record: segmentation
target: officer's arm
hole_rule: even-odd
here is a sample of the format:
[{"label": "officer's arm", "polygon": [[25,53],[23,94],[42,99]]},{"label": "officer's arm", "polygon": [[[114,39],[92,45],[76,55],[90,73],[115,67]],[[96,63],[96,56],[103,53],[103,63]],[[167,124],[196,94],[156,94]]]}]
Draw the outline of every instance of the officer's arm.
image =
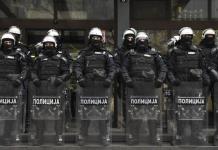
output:
[{"label": "officer's arm", "polygon": [[125,81],[130,81],[131,79],[128,72],[129,64],[129,57],[128,56],[130,55],[125,55],[123,64],[122,69],[122,75]]},{"label": "officer's arm", "polygon": [[155,61],[156,59],[156,63],[157,65],[159,70],[158,71],[159,75],[158,76],[158,80],[163,81],[165,80],[166,75],[167,71],[167,67],[162,58],[158,53],[155,58],[156,58]]},{"label": "officer's arm", "polygon": [[113,59],[114,57],[114,61],[116,72],[120,72],[121,68],[121,63],[120,56],[117,49],[116,51],[115,49],[115,52],[113,56],[114,56]]},{"label": "officer's arm", "polygon": [[84,78],[83,75],[83,70],[85,66],[84,67],[85,64],[84,53],[80,53],[77,57],[77,58],[75,62],[75,73],[77,80],[79,80],[83,78]]},{"label": "officer's arm", "polygon": [[70,71],[67,59],[66,58],[62,58],[64,59],[61,59],[61,66],[60,64],[61,75],[58,77],[60,78],[64,81],[66,81],[70,79]]},{"label": "officer's arm", "polygon": [[20,80],[24,81],[27,77],[28,72],[29,68],[28,70],[27,60],[24,54],[22,54],[19,59],[21,68],[21,72],[19,78]]},{"label": "officer's arm", "polygon": [[114,62],[113,57],[112,55],[108,53],[106,59],[107,62],[106,63],[107,77],[109,80],[113,80],[115,73],[115,66]]},{"label": "officer's arm", "polygon": [[171,53],[168,53],[167,60],[166,59],[167,63],[168,71],[167,76],[168,78],[171,82],[176,80],[175,75],[173,69],[174,71],[174,64],[176,64],[175,57],[173,52],[169,52]]},{"label": "officer's arm", "polygon": [[40,67],[40,60],[38,57],[34,62],[33,69],[32,67],[31,74],[31,79],[34,80],[39,80],[38,76],[38,72]]},{"label": "officer's arm", "polygon": [[199,66],[201,70],[202,68],[202,76],[203,82],[205,85],[209,85],[211,81],[209,74],[212,74],[213,77],[213,73],[215,73],[214,75],[215,79],[217,78],[218,80],[218,74],[215,74],[218,72],[213,72],[212,69],[213,71],[212,67],[213,69],[212,65],[209,65],[205,58],[204,54],[202,53],[202,49],[200,52],[199,58],[200,62],[199,60]]}]

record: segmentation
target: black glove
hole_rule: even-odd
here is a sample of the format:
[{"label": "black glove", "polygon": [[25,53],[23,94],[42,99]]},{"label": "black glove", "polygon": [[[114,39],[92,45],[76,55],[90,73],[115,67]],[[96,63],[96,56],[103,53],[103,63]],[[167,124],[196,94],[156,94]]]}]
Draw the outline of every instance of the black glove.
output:
[{"label": "black glove", "polygon": [[41,84],[38,78],[37,78],[33,80],[33,84],[37,87],[39,87]]},{"label": "black glove", "polygon": [[209,86],[211,82],[209,78],[204,78],[203,81],[203,85],[205,86]]},{"label": "black glove", "polygon": [[14,79],[16,80],[12,80],[12,83],[14,87],[19,87],[22,83],[22,81],[18,79]]},{"label": "black glove", "polygon": [[14,87],[16,87],[20,86],[22,82],[20,76],[17,74],[8,74],[7,77],[12,83]]},{"label": "black glove", "polygon": [[133,81],[130,79],[126,81],[126,85],[130,88],[133,88]]},{"label": "black glove", "polygon": [[174,80],[171,81],[171,82],[173,86],[179,86],[180,84],[180,80],[176,79]]},{"label": "black glove", "polygon": [[105,79],[104,83],[104,87],[108,88],[109,87],[110,87],[112,81],[110,81],[112,80],[108,78],[106,79]]},{"label": "black glove", "polygon": [[61,78],[57,77],[51,77],[50,80],[51,84],[56,87],[60,86],[63,82],[63,80]]},{"label": "black glove", "polygon": [[160,88],[162,86],[163,82],[162,80],[158,79],[155,81],[155,88]]},{"label": "black glove", "polygon": [[85,87],[86,86],[86,82],[84,78],[82,78],[77,81],[80,86],[81,87]]}]

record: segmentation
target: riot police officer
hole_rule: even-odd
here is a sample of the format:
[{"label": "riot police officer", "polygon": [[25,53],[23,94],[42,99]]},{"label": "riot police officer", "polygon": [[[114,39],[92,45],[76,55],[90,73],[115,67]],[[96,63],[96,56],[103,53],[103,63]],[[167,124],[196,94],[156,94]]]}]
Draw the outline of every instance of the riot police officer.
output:
[{"label": "riot police officer", "polygon": [[[122,107],[123,120],[125,123],[125,87],[125,83],[122,76],[121,70],[124,58],[125,52],[126,54],[129,50],[134,49],[135,45],[135,39],[137,32],[134,28],[130,28],[126,30],[125,30],[122,37],[123,41],[122,45],[121,47],[114,50],[114,61],[116,68],[116,72],[114,80],[115,81],[114,84],[115,94],[114,92],[115,102],[115,110],[117,110],[116,107]],[[121,105],[120,103],[121,101]],[[117,115],[116,117],[118,117]]]},{"label": "riot police officer", "polygon": [[199,48],[200,47],[202,51],[203,63],[204,68],[206,68],[207,74],[210,75],[210,78],[206,79],[209,80],[206,82],[211,83],[212,83],[218,80],[218,73],[216,72],[216,68],[218,52],[217,47],[215,43],[215,31],[213,29],[209,28],[207,29],[205,29],[202,33],[202,39],[199,44]]},{"label": "riot police officer", "polygon": [[[139,92],[141,88],[141,91],[146,91],[146,89],[152,89],[152,87],[160,88],[163,83],[165,79],[167,69],[161,57],[155,49],[150,46],[149,42],[149,38],[147,34],[143,32],[139,32],[136,37],[136,45],[135,49],[130,50],[125,56],[125,57],[122,69],[123,76],[125,81],[128,88],[132,88],[133,90],[133,94],[137,94],[138,92],[139,96],[145,92]],[[142,119],[136,120],[138,119],[134,120],[132,119],[134,118],[128,117],[126,126],[127,126],[127,139],[130,145],[131,144],[135,144],[139,142],[139,139],[138,139],[140,131],[140,127],[142,123]],[[161,141],[158,140],[160,140],[157,134],[157,128],[158,120],[154,119],[148,119],[148,123],[150,136],[149,138],[150,140],[150,144],[156,144]],[[140,81],[143,87],[136,87],[141,85],[137,85],[137,84],[140,79]],[[150,84],[148,83],[152,83],[151,87],[144,87],[146,86]],[[128,115],[129,109],[127,109],[126,115]],[[153,89],[152,93],[148,92],[150,93],[148,94],[152,94],[155,89]],[[129,102],[125,101],[127,106]],[[135,91],[134,93],[134,89],[138,89]],[[131,97],[131,95],[128,96]],[[145,116],[147,115],[146,113]]]},{"label": "riot police officer", "polygon": [[114,56],[114,60],[117,70],[118,68],[118,72],[122,65],[125,53],[132,49],[134,49],[135,45],[135,43],[136,31],[132,29],[128,29],[124,31],[123,35],[122,39],[123,37],[123,40],[122,47],[115,50]]},{"label": "riot police officer", "polygon": [[[23,92],[24,100],[25,98],[27,103],[26,105],[28,108],[28,103],[27,99],[28,91],[27,87],[28,83],[30,68],[32,67],[31,64],[32,66],[31,52],[28,46],[22,42],[21,43],[21,38],[22,34],[21,29],[17,26],[11,26],[8,31],[10,33],[14,36],[16,41],[15,44],[16,49],[19,50],[26,55],[25,57],[26,59],[28,71],[27,75],[27,79],[24,84]],[[28,125],[28,121],[26,121],[26,125],[25,129],[27,132]],[[26,119],[28,118],[28,114],[26,114]]]},{"label": "riot police officer", "polygon": [[[202,33],[202,39],[199,45],[200,49],[201,47],[203,58],[203,64],[206,69],[207,73],[208,73],[210,78],[207,79],[210,84],[210,85],[207,86],[206,91],[207,97],[211,92],[211,96],[212,102],[213,110],[215,113],[215,117],[216,131],[217,129],[218,129],[217,116],[217,112],[216,93],[218,77],[217,67],[218,63],[217,61],[218,55],[218,50],[217,46],[215,42],[215,37],[216,35],[215,30],[211,29],[213,28],[207,28],[209,29],[205,29]],[[215,133],[214,140],[214,144],[217,145],[218,138],[217,133],[218,133],[217,131]]]},{"label": "riot police officer", "polygon": [[[169,81],[173,87],[175,92],[173,105],[179,105],[176,111],[180,111],[180,107],[182,112],[177,113],[177,132],[175,137],[177,142],[181,144],[185,144],[191,140],[188,139],[186,129],[190,127],[191,129],[191,133],[192,137],[190,137],[195,143],[202,144],[206,142],[206,137],[202,135],[202,130],[204,123],[198,115],[192,116],[192,115],[200,113],[196,112],[191,114],[186,113],[191,109],[187,108],[182,108],[189,105],[180,105],[181,103],[177,101],[180,96],[189,96],[193,101],[197,94],[200,98],[204,97],[203,89],[201,84],[207,85],[209,84],[208,79],[207,81],[208,76],[202,64],[202,55],[200,50],[196,46],[192,44],[192,41],[194,33],[190,27],[183,27],[179,32],[180,36],[180,40],[179,44],[170,50],[167,62],[169,71],[168,70],[168,75]],[[195,107],[199,107],[198,111],[202,110],[201,112],[207,112],[204,110],[206,103],[204,99],[204,104],[203,109],[201,105],[190,105],[193,106],[192,110],[195,111]],[[189,91],[185,91],[192,86],[196,86]],[[205,114],[201,116],[204,120],[206,116]],[[187,86],[188,82],[191,84]],[[196,120],[193,119],[196,117]],[[193,92],[190,91],[193,90]]]},{"label": "riot police officer", "polygon": [[169,50],[170,49],[174,47],[178,44],[180,37],[179,35],[174,35],[169,41],[167,44]]},{"label": "riot police officer", "polygon": [[[57,30],[53,29],[51,29],[47,31],[47,35],[49,36],[53,36],[55,39],[57,43],[57,49],[59,54],[61,54],[66,58],[71,61],[72,59],[68,50],[64,49],[63,50],[62,39],[60,34]],[[36,44],[35,47],[36,50],[39,54],[43,46],[42,42],[40,42]]]},{"label": "riot police officer", "polygon": [[[184,28],[182,28],[180,32],[180,43],[172,49],[170,51],[168,55],[169,55],[168,61],[169,73],[169,81],[174,85],[178,85],[180,84],[180,80],[187,80],[188,82],[190,75],[190,71],[188,67],[187,70],[181,70],[178,65],[176,68],[175,64],[179,61],[176,56],[179,55],[185,54],[183,53],[190,51],[188,50],[193,51],[199,55],[195,56],[197,57],[196,62],[193,62],[194,67],[202,69],[201,60],[202,59],[201,57],[200,50],[195,46],[192,43],[193,36],[194,34],[192,29],[188,27]],[[196,76],[197,78],[197,73]],[[180,54],[177,54],[178,53]]]},{"label": "riot police officer", "polygon": [[21,31],[19,27],[15,26],[11,26],[8,31],[10,33],[14,35],[12,36],[14,36],[16,41],[15,45],[18,50],[22,50],[23,53],[27,55],[29,50],[28,51],[28,46],[22,42],[21,41]]},{"label": "riot police officer", "polygon": [[[69,70],[68,63],[66,58],[58,54],[57,48],[57,44],[55,38],[51,36],[45,36],[42,42],[43,43],[43,47],[41,52],[38,57],[37,57],[33,67],[33,70],[31,74],[32,80],[35,86],[40,88],[41,84],[41,82],[46,81],[52,85],[56,87],[58,87],[69,79]],[[36,136],[35,140],[33,144],[39,145],[43,143],[43,135],[45,126],[45,122],[42,120],[35,120],[36,130]],[[63,143],[62,133],[63,131],[63,118],[59,119],[61,120],[55,120],[55,124],[56,140],[57,144],[60,145]]]},{"label": "riot police officer", "polygon": [[[21,89],[22,85],[22,82],[25,80],[27,72],[26,66],[25,55],[20,51],[15,48],[16,41],[14,37],[11,33],[5,33],[1,38],[0,59],[0,80],[2,84],[5,82],[7,87],[1,87],[1,93],[4,98],[5,94],[4,92],[6,92],[6,95],[10,96],[14,96],[14,94],[18,96],[19,92],[18,90],[17,91],[17,93],[9,93],[15,91],[14,89],[18,89]],[[5,145],[10,145],[12,141],[20,142],[20,138],[19,135],[21,124],[20,120],[21,116],[17,116],[17,120],[12,119],[8,118],[5,122],[3,137],[3,141]],[[18,111],[22,111],[18,109],[20,108],[18,105],[21,105],[22,101],[19,101],[20,104],[17,103]],[[13,132],[17,133],[16,137],[12,137]],[[7,84],[13,84],[12,89],[10,85]],[[22,115],[18,113],[19,112],[16,112],[20,115]],[[8,89],[5,91],[4,89]]]},{"label": "riot police officer", "polygon": [[[115,72],[114,68],[114,64],[112,56],[103,46],[103,36],[102,32],[99,28],[95,27],[90,30],[88,37],[89,42],[89,46],[85,49],[81,50],[77,58],[75,66],[75,71],[78,84],[84,89],[91,87],[94,91],[96,87],[94,86],[96,82],[103,82],[103,86],[105,86],[101,89],[109,88],[111,86],[113,78]],[[108,130],[109,120],[98,120],[98,126],[100,134],[100,139],[103,145],[108,145],[110,141],[110,136]],[[89,125],[90,125],[90,120],[81,120],[81,123],[78,140],[80,145],[84,145],[86,140],[87,140]]]},{"label": "riot police officer", "polygon": [[52,36],[54,37],[57,42],[57,46],[58,52],[59,53],[61,54],[69,60],[71,61],[72,59],[68,50],[64,49],[63,50],[62,40],[61,36],[58,31],[54,29],[50,29],[49,31],[48,29],[47,35]]}]

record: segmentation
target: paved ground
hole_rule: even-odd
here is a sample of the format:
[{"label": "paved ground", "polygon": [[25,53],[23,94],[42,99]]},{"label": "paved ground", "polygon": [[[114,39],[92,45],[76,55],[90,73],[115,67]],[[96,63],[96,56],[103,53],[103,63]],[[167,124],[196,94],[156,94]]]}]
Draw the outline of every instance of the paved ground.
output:
[{"label": "paved ground", "polygon": [[8,147],[4,146],[0,146],[0,150],[218,150],[218,146],[130,146],[118,144],[114,144],[112,145],[107,147],[103,147],[95,145],[90,145],[82,147],[81,147],[74,145],[55,146],[50,145],[36,146],[10,146]]}]

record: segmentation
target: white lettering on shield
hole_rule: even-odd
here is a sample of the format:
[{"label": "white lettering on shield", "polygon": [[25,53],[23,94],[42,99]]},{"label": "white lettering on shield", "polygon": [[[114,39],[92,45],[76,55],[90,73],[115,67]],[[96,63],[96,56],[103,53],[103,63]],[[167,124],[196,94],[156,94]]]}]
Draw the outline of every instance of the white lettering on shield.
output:
[{"label": "white lettering on shield", "polygon": [[80,104],[83,105],[107,105],[108,103],[108,99],[106,98],[81,98],[80,100]]},{"label": "white lettering on shield", "polygon": [[158,104],[158,99],[156,98],[131,98],[130,100],[130,104],[135,105],[145,105],[154,104]]},{"label": "white lettering on shield", "polygon": [[16,104],[17,103],[17,99],[15,98],[0,98],[0,104]]},{"label": "white lettering on shield", "polygon": [[60,99],[56,98],[33,98],[33,105],[59,105],[60,103]]},{"label": "white lettering on shield", "polygon": [[200,105],[204,105],[205,103],[205,99],[203,98],[178,98],[178,102],[176,103],[181,104],[185,104]]}]

